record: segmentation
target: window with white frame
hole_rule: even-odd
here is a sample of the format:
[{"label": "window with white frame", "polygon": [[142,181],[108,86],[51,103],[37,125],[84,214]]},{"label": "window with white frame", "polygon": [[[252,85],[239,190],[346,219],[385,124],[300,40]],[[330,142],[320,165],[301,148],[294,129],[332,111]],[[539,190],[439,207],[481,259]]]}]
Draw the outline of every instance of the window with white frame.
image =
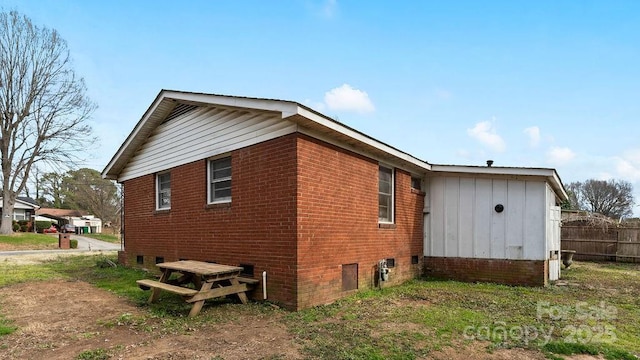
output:
[{"label": "window with white frame", "polygon": [[157,209],[159,210],[170,209],[171,205],[171,180],[170,171],[165,173],[157,174],[156,179]]},{"label": "window with white frame", "polygon": [[24,209],[14,209],[14,220],[18,221],[21,220],[27,220],[26,216],[25,211]]},{"label": "window with white frame", "polygon": [[379,170],[379,222],[384,223],[393,223],[394,194],[394,174],[392,169],[380,165]]},{"label": "window with white frame", "polygon": [[208,180],[209,184],[208,197],[208,202],[210,203],[231,202],[231,196],[232,173],[231,168],[231,157],[224,157],[226,158],[213,159],[209,161],[209,175]]}]

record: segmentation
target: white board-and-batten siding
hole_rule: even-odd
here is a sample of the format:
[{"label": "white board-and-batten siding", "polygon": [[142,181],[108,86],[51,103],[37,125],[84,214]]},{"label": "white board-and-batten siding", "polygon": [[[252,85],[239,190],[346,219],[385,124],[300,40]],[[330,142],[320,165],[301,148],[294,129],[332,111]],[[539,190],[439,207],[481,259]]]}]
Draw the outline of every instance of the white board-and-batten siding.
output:
[{"label": "white board-and-batten siding", "polygon": [[131,159],[121,173],[118,182],[158,172],[192,162],[222,154],[281,136],[296,132],[297,124],[283,119],[280,113],[259,111],[252,111],[222,107],[201,107],[177,117],[158,126]]},{"label": "white board-and-batten siding", "polygon": [[[545,223],[547,188],[544,181],[536,181],[444,176],[431,178],[429,188],[429,212],[424,220],[428,222],[428,232],[424,250],[425,256],[525,260],[545,260],[546,227]],[[504,205],[504,211],[499,213],[494,209],[497,204]]]}]

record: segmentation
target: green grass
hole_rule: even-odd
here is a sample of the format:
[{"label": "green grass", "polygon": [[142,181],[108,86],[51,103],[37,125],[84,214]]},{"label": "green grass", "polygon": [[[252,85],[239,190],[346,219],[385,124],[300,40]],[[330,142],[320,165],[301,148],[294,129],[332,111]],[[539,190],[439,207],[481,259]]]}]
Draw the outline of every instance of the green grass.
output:
[{"label": "green grass", "polygon": [[120,243],[120,239],[117,235],[107,234],[83,234],[82,236],[91,238],[107,242],[114,243]]},{"label": "green grass", "polygon": [[7,335],[13,333],[17,328],[13,326],[11,322],[4,317],[0,315],[0,336]]},{"label": "green grass", "polygon": [[106,360],[111,358],[111,357],[108,352],[108,351],[102,348],[98,348],[98,349],[91,350],[87,350],[79,354],[76,358],[78,360]]},{"label": "green grass", "polygon": [[[223,300],[205,307],[198,317],[186,318],[190,306],[175,294],[162,293],[160,301],[151,305],[146,304],[149,293],[140,290],[134,281],[151,276],[145,272],[122,267],[108,267],[104,256],[77,256],[35,265],[18,266],[0,263],[0,287],[18,282],[57,278],[82,280],[127,298],[149,311],[142,317],[123,314],[106,327],[125,324],[140,330],[164,333],[186,333],[193,329],[245,319],[265,317],[280,319],[301,346],[305,359],[405,359],[428,358],[430,353],[448,346],[458,348],[482,341],[481,348],[490,343],[488,351],[513,347],[541,351],[551,358],[572,354],[600,354],[608,359],[631,359],[634,354],[640,354],[640,265],[626,264],[597,264],[576,262],[571,269],[563,272],[563,279],[569,285],[534,288],[428,280],[414,280],[399,286],[376,290],[365,290],[329,305],[319,306],[293,313],[277,309],[263,302],[240,306]],[[0,318],[0,332],[3,326],[14,329]],[[86,356],[101,356],[99,349]]]},{"label": "green grass", "polygon": [[[15,233],[12,235],[0,235],[0,244],[5,244],[4,248],[7,250],[31,250],[54,249],[58,248],[58,234],[21,233]],[[105,234],[83,234],[82,236],[90,237],[95,239],[112,243],[121,243],[117,235]]]},{"label": "green grass", "polygon": [[475,341],[490,341],[492,349],[517,347],[553,353],[554,348],[546,344],[577,342],[590,351],[602,354],[607,358],[628,359],[632,353],[640,354],[640,266],[627,264],[599,264],[577,263],[572,269],[564,272],[564,278],[572,285],[543,288],[514,287],[491,284],[474,284],[449,281],[411,281],[401,286],[375,291],[365,291],[334,304],[301,311],[287,316],[292,331],[303,340],[307,352],[314,358],[332,357],[338,359],[397,358],[409,359],[423,357],[431,351],[448,346],[457,347]]},{"label": "green grass", "polygon": [[612,360],[620,359],[623,360],[637,360],[637,357],[630,353],[607,345],[596,346],[592,344],[574,343],[570,343],[559,341],[555,341],[547,344],[541,348],[548,354],[573,355],[578,354],[597,355],[602,354],[605,359]]},{"label": "green grass", "polygon": [[52,235],[33,233],[17,233],[10,235],[0,235],[0,243],[8,245],[7,247],[14,250],[39,249],[48,249],[57,248],[58,244],[58,239],[57,235]]}]

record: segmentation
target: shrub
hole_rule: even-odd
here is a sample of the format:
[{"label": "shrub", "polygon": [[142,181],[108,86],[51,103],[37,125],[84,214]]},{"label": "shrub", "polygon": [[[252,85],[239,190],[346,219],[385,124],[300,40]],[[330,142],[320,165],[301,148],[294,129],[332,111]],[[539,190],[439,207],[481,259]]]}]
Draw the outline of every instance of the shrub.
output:
[{"label": "shrub", "polygon": [[53,223],[51,222],[53,221],[36,221],[36,227],[39,232],[42,232],[43,229],[47,229],[51,227]]},{"label": "shrub", "polygon": [[18,220],[17,223],[19,226],[19,230],[22,232],[28,232],[32,231],[31,222],[30,220]]},{"label": "shrub", "polygon": [[20,226],[17,221],[13,220],[12,226],[13,230],[14,231],[18,231],[20,230]]},{"label": "shrub", "polygon": [[75,249],[78,247],[78,241],[74,239],[70,239],[70,248]]}]

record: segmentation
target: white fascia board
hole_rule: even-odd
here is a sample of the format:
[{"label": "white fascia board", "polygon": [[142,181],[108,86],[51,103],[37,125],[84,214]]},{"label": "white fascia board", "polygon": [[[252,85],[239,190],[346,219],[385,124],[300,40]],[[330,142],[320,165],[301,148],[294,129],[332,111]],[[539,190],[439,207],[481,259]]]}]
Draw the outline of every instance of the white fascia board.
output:
[{"label": "white fascia board", "polygon": [[166,97],[176,100],[188,101],[201,103],[203,106],[210,105],[226,106],[244,108],[267,111],[280,112],[283,118],[296,114],[297,104],[293,102],[282,100],[278,100],[238,97],[221,95],[194,93],[189,93],[173,91],[166,91]]},{"label": "white fascia board", "polygon": [[477,174],[500,175],[511,175],[534,176],[542,176],[547,177],[552,176],[554,169],[534,168],[525,168],[503,167],[491,167],[473,166],[451,165],[440,165],[432,164],[432,171],[437,172],[447,172],[464,173]]},{"label": "white fascia board", "polygon": [[110,173],[113,167],[119,159],[124,153],[131,145],[134,140],[136,140],[139,133],[145,126],[149,118],[155,111],[159,104],[164,100],[165,96],[166,90],[161,90],[152,104],[147,110],[143,116],[123,143],[104,169],[101,174],[103,178],[113,180],[117,180],[119,176],[115,175],[111,175]]},{"label": "white fascia board", "polygon": [[470,174],[495,175],[518,176],[532,176],[545,177],[561,200],[567,200],[568,196],[560,179],[555,169],[547,168],[529,168],[507,167],[460,166],[460,165],[434,165],[431,166],[433,172],[461,173]]},{"label": "white fascia board", "polygon": [[431,164],[425,162],[385,144],[352,129],[338,123],[306,108],[298,105],[297,114],[313,121],[325,127],[354,139],[365,144],[385,152],[389,154],[426,170],[427,171],[431,170]]},{"label": "white fascia board", "polygon": [[220,95],[184,92],[162,89],[154,101],[122,145],[102,172],[102,177],[113,180],[117,180],[119,175],[110,174],[113,167],[135,141],[139,141],[138,136],[141,130],[149,126],[148,121],[150,117],[154,114],[157,108],[165,99],[194,102],[199,103],[203,106],[211,105],[226,106],[278,112],[282,114],[282,118],[288,117],[296,114],[298,107],[297,103],[287,101],[238,97]]},{"label": "white fascia board", "polygon": [[558,194],[559,198],[563,201],[565,201],[569,199],[569,197],[559,176],[555,170],[553,170],[553,180],[552,185],[556,185],[557,189],[555,189]]}]

